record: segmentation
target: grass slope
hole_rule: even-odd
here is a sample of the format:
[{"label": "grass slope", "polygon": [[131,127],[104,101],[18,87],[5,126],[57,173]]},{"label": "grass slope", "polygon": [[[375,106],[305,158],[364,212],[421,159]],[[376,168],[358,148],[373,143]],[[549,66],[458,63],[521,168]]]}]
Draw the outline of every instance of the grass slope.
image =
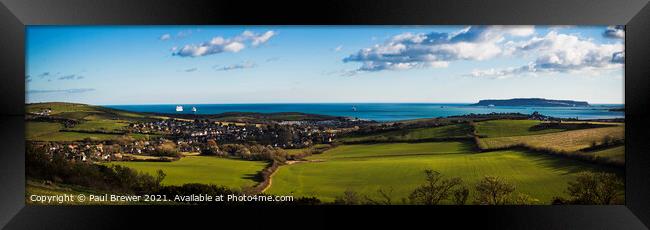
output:
[{"label": "grass slope", "polygon": [[[89,138],[95,140],[113,140],[121,138],[124,135],[115,134],[93,133],[61,131],[59,130],[63,129],[63,124],[52,122],[38,122],[30,121],[26,123],[26,139],[34,141],[80,141]],[[127,134],[136,139],[148,139],[154,135],[138,134]]]},{"label": "grass slope", "polygon": [[608,159],[612,161],[624,163],[625,161],[625,146],[617,146],[619,147],[615,147],[598,151],[592,153],[590,154],[594,154],[599,157]]},{"label": "grass slope", "polygon": [[266,167],[266,163],[258,161],[247,161],[205,156],[188,156],[173,162],[116,162],[110,163],[129,167],[153,175],[160,169],[167,174],[162,184],[167,185],[180,185],[188,183],[194,183],[213,184],[225,186],[238,189],[244,186],[251,186],[257,183],[254,179],[257,173]]},{"label": "grass slope", "polygon": [[[447,177],[457,176],[462,178],[471,189],[476,181],[487,175],[501,176],[516,184],[518,191],[528,194],[546,204],[550,202],[553,196],[563,196],[568,182],[574,179],[577,172],[603,169],[594,165],[573,160],[557,158],[553,156],[516,151],[498,151],[486,153],[473,153],[466,151],[470,147],[465,144],[452,142],[435,146],[430,143],[416,144],[390,144],[370,146],[364,145],[341,146],[311,158],[325,161],[320,162],[300,163],[281,167],[273,176],[273,184],[267,192],[273,194],[291,194],[299,196],[315,196],[325,201],[332,201],[348,189],[376,198],[378,189],[393,189],[392,195],[394,203],[400,203],[416,187],[424,182],[423,170],[428,169],[437,170]],[[430,153],[430,155],[417,155],[420,153]]]},{"label": "grass slope", "polygon": [[[71,128],[65,129],[69,132],[60,132],[64,129],[63,124],[55,122],[28,121],[26,127],[26,137],[28,140],[43,141],[78,141],[87,138],[98,140],[111,140],[121,138],[123,135],[100,133],[103,132],[119,132],[131,122],[140,121],[150,121],[161,117],[152,116],[124,111],[111,109],[99,106],[72,103],[53,102],[47,103],[26,104],[26,109],[28,113],[38,112],[47,109],[51,109],[50,117],[55,118],[61,118],[74,120],[79,123]],[[147,139],[147,135],[134,134],[130,136],[136,139]]]},{"label": "grass slope", "polygon": [[343,145],[322,153],[306,158],[310,160],[324,160],[350,158],[360,158],[383,157],[414,155],[439,155],[448,154],[467,153],[471,151],[472,147],[470,143],[456,142],[430,142],[426,143],[393,143],[355,145]]},{"label": "grass slope", "polygon": [[477,134],[481,136],[490,137],[506,137],[511,136],[534,135],[539,134],[559,132],[564,131],[563,129],[547,129],[535,131],[530,130],[532,127],[541,123],[541,121],[535,120],[493,120],[489,121],[479,122],[475,123]]},{"label": "grass slope", "polygon": [[353,142],[374,141],[378,142],[385,141],[413,141],[430,139],[441,138],[449,138],[468,137],[472,129],[466,124],[457,124],[455,125],[450,125],[438,127],[433,127],[412,129],[392,131],[377,134],[362,136],[356,136],[340,138],[344,142]]}]

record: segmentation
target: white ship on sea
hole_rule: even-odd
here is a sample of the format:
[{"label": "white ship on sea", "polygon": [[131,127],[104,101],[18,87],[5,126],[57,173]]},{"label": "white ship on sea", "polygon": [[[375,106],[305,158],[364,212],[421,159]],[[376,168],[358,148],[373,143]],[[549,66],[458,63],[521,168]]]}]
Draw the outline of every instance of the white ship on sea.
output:
[{"label": "white ship on sea", "polygon": [[176,108],[177,113],[178,112],[182,112],[183,110],[183,106],[177,105]]},{"label": "white ship on sea", "polygon": [[197,108],[196,107],[192,107],[192,112],[197,112]]}]

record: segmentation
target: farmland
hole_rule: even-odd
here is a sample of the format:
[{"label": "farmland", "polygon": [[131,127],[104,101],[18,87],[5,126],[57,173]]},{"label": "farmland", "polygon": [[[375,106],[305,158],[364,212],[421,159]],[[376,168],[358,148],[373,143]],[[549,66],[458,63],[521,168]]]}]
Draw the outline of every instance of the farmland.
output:
[{"label": "farmland", "polygon": [[163,170],[166,176],[162,183],[165,185],[180,185],[190,183],[215,184],[238,189],[244,186],[251,186],[257,184],[256,177],[257,173],[266,166],[266,162],[254,161],[247,161],[204,156],[186,156],[177,161],[169,162],[114,162],[109,164],[122,165],[136,170],[154,175],[157,170]]},{"label": "farmland", "polygon": [[342,142],[359,142],[370,141],[374,142],[391,141],[419,141],[431,139],[438,139],[457,138],[468,137],[470,133],[470,127],[465,124],[459,124],[455,125],[450,125],[438,127],[432,127],[422,128],[391,131],[372,135],[356,136],[342,138]]},{"label": "farmland", "polygon": [[[553,196],[562,196],[568,181],[572,180],[577,172],[603,169],[592,164],[522,151],[498,151],[486,153],[475,153],[468,151],[468,144],[454,142],[429,144],[386,144],[374,146],[360,145],[343,146],[328,151],[319,156],[310,157],[314,162],[295,164],[282,167],[273,177],[273,185],[267,192],[275,194],[291,194],[301,196],[315,196],[326,201],[332,201],[344,191],[348,189],[376,198],[378,189],[392,189],[393,200],[398,202],[407,197],[410,191],[423,182],[423,169],[434,169],[449,177],[461,177],[467,184],[472,184],[486,175],[500,176],[506,178],[517,186],[520,192],[526,193],[539,200],[541,205],[549,203]],[[375,155],[369,153],[382,150]]]},{"label": "farmland", "polygon": [[[26,123],[26,139],[36,141],[80,141],[88,138],[92,140],[115,140],[123,137],[125,135],[118,134],[85,132],[65,131],[62,124],[51,122],[35,122],[31,121]],[[132,134],[128,134],[128,136],[138,139],[147,139],[152,135]],[[102,120],[101,124],[105,127],[118,127],[122,124],[116,124]],[[89,125],[85,125],[87,128]]]},{"label": "farmland", "polygon": [[531,128],[541,123],[541,121],[533,120],[491,120],[493,121],[476,122],[476,128],[477,134],[483,136],[492,138],[493,137],[498,137],[519,136],[540,134],[549,133],[560,132],[565,130],[561,129],[547,129],[536,131],[531,131]]},{"label": "farmland", "polygon": [[598,128],[551,133],[535,135],[513,136],[489,138],[481,138],[482,143],[486,149],[496,149],[505,148],[511,146],[523,144],[531,147],[540,148],[552,149],[552,150],[569,152],[576,151],[589,147],[594,143],[602,142],[604,137],[609,136],[615,140],[620,140],[624,138],[624,126],[617,126],[613,127]]},{"label": "farmland", "polygon": [[[110,109],[98,106],[92,106],[83,104],[67,103],[45,103],[29,104],[26,109],[28,113],[34,113],[47,109],[51,110],[50,116],[76,123],[73,127],[65,127],[62,123],[55,120],[49,121],[26,121],[26,139],[36,141],[80,141],[87,138],[93,140],[101,141],[106,140],[115,140],[123,137],[122,133],[122,129],[132,122],[153,120],[161,117]],[[146,139],[150,136],[135,134],[127,136],[137,139]]]},{"label": "farmland", "polygon": [[[518,192],[532,196],[537,204],[549,204],[554,197],[566,195],[568,182],[574,181],[578,173],[586,171],[623,173],[621,167],[625,163],[624,128],[623,122],[587,121],[555,121],[527,119],[523,116],[491,117],[484,115],[476,117],[426,119],[419,121],[406,121],[400,124],[345,123],[341,126],[318,126],[312,121],[319,116],[289,113],[272,115],[239,113],[223,115],[210,115],[201,121],[184,115],[171,119],[158,114],[134,113],[95,106],[67,103],[49,103],[27,105],[32,116],[26,122],[26,140],[40,144],[47,143],[52,152],[68,154],[68,159],[106,165],[120,165],[155,176],[159,169],[167,175],[161,183],[165,186],[193,183],[218,185],[233,189],[254,188],[267,194],[315,197],[325,203],[332,202],[349,190],[371,198],[381,197],[377,190],[389,191],[392,203],[403,203],[412,191],[424,182],[424,170],[430,169],[440,172],[444,178],[459,177],[470,190],[468,204],[472,203],[474,185],[486,176],[498,176],[515,185]],[[60,185],[28,184],[28,191],[49,194],[54,194],[70,190],[83,192],[93,190],[64,184]],[[260,144],[260,140],[292,140],[297,139],[289,145]],[[273,123],[278,118],[297,120],[306,123]],[[51,115],[36,115],[45,109],[51,110]],[[582,158],[572,158],[565,155],[589,156]],[[232,139],[222,139],[227,133]]]}]

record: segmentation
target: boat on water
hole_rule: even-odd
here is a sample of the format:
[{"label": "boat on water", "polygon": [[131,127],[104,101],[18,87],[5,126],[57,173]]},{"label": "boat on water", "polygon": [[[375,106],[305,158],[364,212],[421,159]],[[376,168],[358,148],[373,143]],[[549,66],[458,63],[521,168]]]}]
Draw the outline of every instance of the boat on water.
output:
[{"label": "boat on water", "polygon": [[357,111],[357,108],[354,106],[352,106],[352,111]]},{"label": "boat on water", "polygon": [[182,112],[183,110],[183,106],[177,105],[176,108],[177,113],[178,112]]},{"label": "boat on water", "polygon": [[196,107],[192,107],[192,112],[197,112],[197,108]]}]

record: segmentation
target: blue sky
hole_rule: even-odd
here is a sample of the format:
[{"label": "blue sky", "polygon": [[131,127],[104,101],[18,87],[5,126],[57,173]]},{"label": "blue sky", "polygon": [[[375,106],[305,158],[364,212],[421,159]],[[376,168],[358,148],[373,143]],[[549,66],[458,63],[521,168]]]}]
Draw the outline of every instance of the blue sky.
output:
[{"label": "blue sky", "polygon": [[28,26],[27,31],[26,62],[27,102],[62,101],[104,105],[135,104],[354,102],[476,102],[481,99],[499,99],[523,97],[582,100],[592,103],[624,103],[624,33],[623,28],[610,26],[353,26],[54,26]]}]

